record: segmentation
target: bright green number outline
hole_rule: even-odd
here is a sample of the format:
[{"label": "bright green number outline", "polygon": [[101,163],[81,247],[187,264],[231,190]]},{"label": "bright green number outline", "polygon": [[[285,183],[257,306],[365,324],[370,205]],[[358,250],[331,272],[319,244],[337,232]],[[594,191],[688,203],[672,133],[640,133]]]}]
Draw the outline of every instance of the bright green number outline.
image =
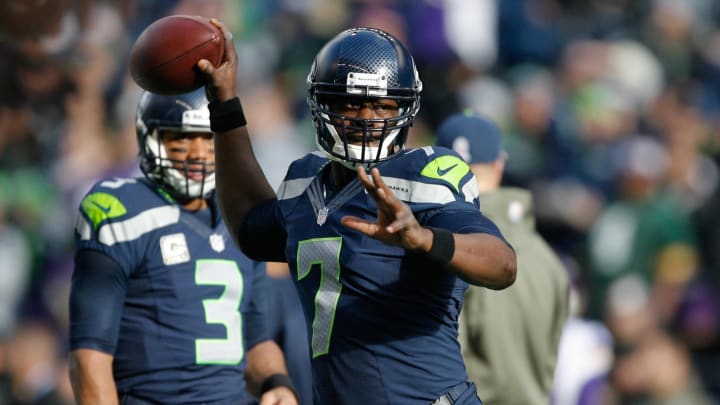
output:
[{"label": "bright green number outline", "polygon": [[203,305],[206,323],[224,325],[226,329],[226,338],[217,339],[201,338],[195,340],[196,364],[209,365],[213,364],[226,365],[238,365],[243,359],[245,354],[242,333],[242,317],[239,311],[244,289],[244,280],[236,262],[231,260],[206,259],[196,261],[195,272],[195,284],[200,285],[217,285],[225,287],[221,297],[203,300]]},{"label": "bright green number outline", "polygon": [[305,240],[299,242],[297,253],[297,277],[300,281],[308,275],[315,264],[319,265],[321,273],[320,284],[314,298],[315,312],[312,327],[311,345],[313,358],[329,353],[329,347],[337,306],[342,289],[340,281],[340,252],[342,245],[342,237],[330,237]]}]

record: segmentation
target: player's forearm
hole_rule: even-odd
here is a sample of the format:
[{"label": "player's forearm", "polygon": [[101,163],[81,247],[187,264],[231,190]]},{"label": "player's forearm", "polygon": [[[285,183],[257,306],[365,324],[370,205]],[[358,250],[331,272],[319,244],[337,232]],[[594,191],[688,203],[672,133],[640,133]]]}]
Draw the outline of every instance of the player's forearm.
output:
[{"label": "player's forearm", "polygon": [[70,378],[75,399],[78,405],[114,405],[118,404],[117,391],[112,372],[112,365],[113,357],[109,355],[95,350],[87,349],[80,349],[73,351],[70,355]]},{"label": "player's forearm", "polygon": [[259,203],[274,197],[275,195],[254,155],[246,127],[242,126],[217,135],[215,139],[216,165],[216,187],[224,218],[232,234],[236,234],[248,211]]},{"label": "player's forearm", "polygon": [[245,375],[248,391],[260,399],[260,405],[298,405],[298,398],[297,393],[289,377],[282,352],[277,344],[269,340],[256,345],[248,351]]},{"label": "player's forearm", "polygon": [[235,236],[248,211],[258,203],[274,197],[274,191],[267,181],[254,155],[246,127],[246,121],[236,92],[237,68],[237,55],[230,31],[219,20],[211,19],[211,23],[221,31],[225,40],[224,52],[220,65],[214,66],[206,59],[198,61],[197,67],[204,76],[206,93],[211,101],[209,105],[211,128],[215,134],[216,176],[216,186],[220,203],[224,218],[233,235]]},{"label": "player's forearm", "polygon": [[514,283],[517,269],[515,253],[509,246],[500,239],[492,235],[476,233],[478,234],[453,234],[455,245],[455,249],[449,264],[460,278],[471,284],[498,290],[508,287]]},{"label": "player's forearm", "polygon": [[287,370],[282,352],[278,345],[273,341],[269,340],[258,344],[251,348],[247,354],[247,364],[245,372],[245,378],[247,385],[248,391],[254,395],[259,396],[263,382],[269,377],[275,374],[287,374]]}]

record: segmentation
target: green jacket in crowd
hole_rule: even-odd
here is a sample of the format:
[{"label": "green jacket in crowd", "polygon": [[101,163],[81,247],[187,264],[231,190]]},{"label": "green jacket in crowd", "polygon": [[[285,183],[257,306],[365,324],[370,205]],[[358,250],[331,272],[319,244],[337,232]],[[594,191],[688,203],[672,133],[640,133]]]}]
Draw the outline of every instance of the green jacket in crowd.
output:
[{"label": "green jacket in crowd", "polygon": [[561,331],[569,312],[569,282],[565,269],[551,248],[535,230],[531,196],[526,190],[501,187],[498,191],[480,194],[481,211],[496,223],[506,238],[516,250],[518,271],[516,281],[511,287],[498,291],[472,286],[468,289],[460,319],[460,340],[470,379],[477,384],[479,395],[485,405],[549,405]]}]

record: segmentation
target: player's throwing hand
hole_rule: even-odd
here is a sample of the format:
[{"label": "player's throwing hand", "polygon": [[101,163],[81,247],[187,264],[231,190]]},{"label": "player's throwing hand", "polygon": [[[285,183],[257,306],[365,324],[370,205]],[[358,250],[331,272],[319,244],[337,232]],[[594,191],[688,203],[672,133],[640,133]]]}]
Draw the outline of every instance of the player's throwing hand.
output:
[{"label": "player's throwing hand", "polygon": [[360,181],[369,195],[373,198],[377,206],[377,221],[373,223],[354,216],[347,216],[342,218],[342,223],[347,226],[390,245],[401,246],[409,250],[428,249],[432,242],[432,232],[420,226],[408,205],[398,198],[382,179],[379,169],[373,167],[369,176],[361,165],[356,170]]}]

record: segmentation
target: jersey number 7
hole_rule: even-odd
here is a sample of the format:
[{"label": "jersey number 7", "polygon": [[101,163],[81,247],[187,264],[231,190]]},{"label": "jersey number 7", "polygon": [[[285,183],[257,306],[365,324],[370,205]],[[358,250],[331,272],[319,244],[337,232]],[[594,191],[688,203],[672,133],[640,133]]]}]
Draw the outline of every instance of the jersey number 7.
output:
[{"label": "jersey number 7", "polygon": [[311,340],[312,356],[314,358],[328,353],[330,341],[337,305],[342,289],[340,281],[340,252],[342,245],[342,237],[331,237],[305,240],[299,242],[297,256],[297,277],[300,281],[309,274],[314,265],[319,265],[321,273],[320,283],[314,299],[315,311],[312,327],[312,336]]}]

